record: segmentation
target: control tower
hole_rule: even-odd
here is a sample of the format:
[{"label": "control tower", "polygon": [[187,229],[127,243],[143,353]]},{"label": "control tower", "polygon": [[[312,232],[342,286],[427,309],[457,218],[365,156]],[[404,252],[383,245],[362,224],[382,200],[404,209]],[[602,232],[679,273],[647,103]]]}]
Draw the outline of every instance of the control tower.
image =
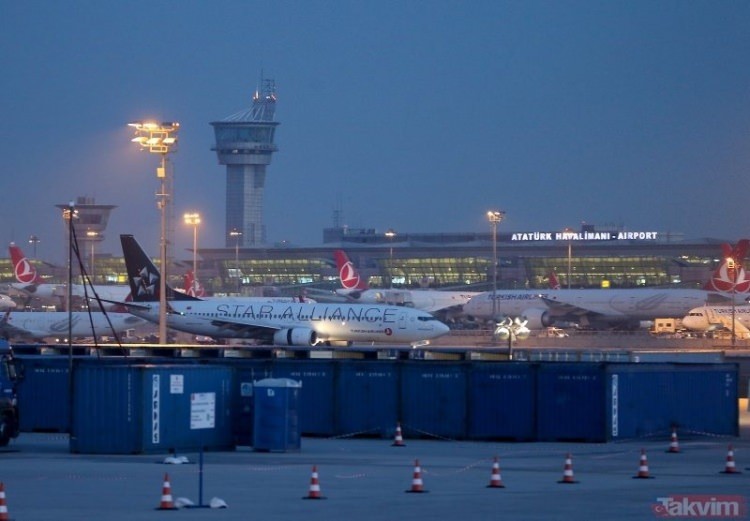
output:
[{"label": "control tower", "polygon": [[[96,204],[94,197],[78,196],[74,203],[77,216],[73,222],[75,229],[75,234],[80,245],[81,250],[87,252],[88,261],[86,262],[89,276],[93,279],[95,274],[94,271],[95,249],[97,245],[104,241],[105,237],[104,233],[106,230],[111,211],[118,206],[112,205]],[[57,204],[56,207],[63,211],[68,210],[70,202],[66,204]],[[65,226],[67,235],[67,225],[63,220]]]},{"label": "control tower", "polygon": [[219,163],[226,166],[226,223],[225,238],[227,247],[249,247],[261,245],[266,241],[265,227],[263,223],[263,195],[267,165],[271,164],[272,154],[278,150],[274,142],[274,134],[279,122],[274,121],[276,102],[275,84],[273,80],[263,80],[260,92],[255,91],[252,107],[210,124],[214,127],[216,143],[212,150],[216,151]]}]

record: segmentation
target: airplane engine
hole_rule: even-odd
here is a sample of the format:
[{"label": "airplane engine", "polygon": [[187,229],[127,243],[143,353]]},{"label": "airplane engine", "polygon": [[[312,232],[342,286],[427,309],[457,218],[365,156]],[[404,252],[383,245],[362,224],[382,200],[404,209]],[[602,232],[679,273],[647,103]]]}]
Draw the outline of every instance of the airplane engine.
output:
[{"label": "airplane engine", "polygon": [[276,332],[273,337],[274,345],[287,346],[313,346],[317,341],[317,335],[314,330],[307,328],[293,328],[291,329],[283,329]]},{"label": "airplane engine", "polygon": [[533,330],[545,328],[551,326],[554,321],[550,318],[547,310],[539,308],[531,308],[524,311],[524,318],[527,320],[526,327]]}]

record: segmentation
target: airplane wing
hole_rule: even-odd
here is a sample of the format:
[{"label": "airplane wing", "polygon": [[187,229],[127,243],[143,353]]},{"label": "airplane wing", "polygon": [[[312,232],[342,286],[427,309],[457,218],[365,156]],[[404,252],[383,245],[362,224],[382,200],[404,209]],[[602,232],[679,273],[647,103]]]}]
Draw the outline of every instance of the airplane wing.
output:
[{"label": "airplane wing", "polygon": [[261,340],[267,343],[272,343],[275,332],[282,328],[278,327],[237,322],[228,320],[215,319],[211,321],[212,325],[226,331],[231,331],[233,335],[239,338],[252,338]]},{"label": "airplane wing", "polygon": [[[540,299],[547,305],[550,310],[550,314],[554,316],[559,316],[580,317],[587,316],[591,318],[596,317],[611,317],[615,311],[610,309],[604,310],[596,309],[596,306],[588,307],[583,307],[560,300],[556,294],[555,297],[540,296]],[[617,314],[625,316],[623,313]]]}]

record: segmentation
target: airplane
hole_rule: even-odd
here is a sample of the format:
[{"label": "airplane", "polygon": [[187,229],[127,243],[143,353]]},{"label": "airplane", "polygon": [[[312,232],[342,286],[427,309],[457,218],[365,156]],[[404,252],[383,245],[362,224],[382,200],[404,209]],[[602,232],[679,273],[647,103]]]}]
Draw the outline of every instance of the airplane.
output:
[{"label": "airplane", "polygon": [[[215,298],[205,300],[178,292],[167,285],[167,327],[188,333],[215,338],[245,338],[257,340],[267,345],[299,346],[328,345],[346,346],[354,342],[384,342],[392,344],[411,343],[415,346],[448,333],[449,328],[430,314],[419,310],[394,306],[350,304],[321,304],[282,302],[259,302],[237,297]],[[159,271],[132,235],[120,235],[133,302],[118,302],[135,315],[155,323],[159,321]]]},{"label": "airplane", "polygon": [[[0,321],[0,334],[6,338],[19,338],[37,340],[53,337],[67,337],[69,330],[69,312],[42,312],[24,311],[15,313],[8,311]],[[144,320],[127,313],[109,313],[105,314],[101,312],[70,312],[71,334],[72,338],[81,337],[112,335],[113,330],[119,334],[129,329],[145,324]]]},{"label": "airplane", "polygon": [[205,289],[203,285],[195,276],[193,270],[188,270],[184,276],[184,292],[191,296],[198,297],[202,297],[206,296]]},{"label": "airplane", "polygon": [[[496,302],[496,318],[505,316],[524,317],[528,320],[527,327],[537,329],[552,326],[560,322],[577,322],[582,325],[638,327],[639,323],[659,317],[670,318],[682,318],[692,309],[713,301],[741,301],[750,295],[750,282],[741,266],[737,273],[737,281],[732,280],[733,274],[727,271],[727,252],[735,254],[737,259],[742,259],[750,241],[743,240],[733,249],[728,245],[722,246],[725,255],[724,260],[714,273],[711,280],[703,289],[658,289],[654,288],[632,289],[563,289],[550,291],[538,290],[498,290],[494,298]],[[489,291],[473,297],[464,307],[464,313],[475,318],[488,320],[492,319],[493,292]]]},{"label": "airplane", "polygon": [[432,313],[441,313],[441,315],[460,314],[463,306],[474,296],[480,292],[410,289],[412,290],[394,289],[370,289],[366,281],[360,275],[347,255],[343,250],[334,250],[334,257],[339,274],[340,281],[343,287],[335,290],[336,294],[346,297],[350,302],[386,304],[411,307]]},{"label": "airplane", "polygon": [[692,331],[701,331],[705,332],[723,329],[731,331],[734,316],[734,328],[736,337],[744,339],[750,338],[750,306],[745,305],[742,306],[703,306],[692,309],[682,318],[682,323],[683,327]]},{"label": "airplane", "polygon": [[4,311],[17,308],[16,302],[8,295],[0,294],[0,311]]},{"label": "airplane", "polygon": [[[52,300],[59,302],[67,296],[67,285],[46,283],[34,266],[26,257],[20,247],[11,241],[9,251],[17,283],[12,283],[11,287],[21,292],[24,296]],[[89,297],[93,297],[95,292],[102,300],[121,301],[126,300],[131,289],[124,285],[95,285],[87,287],[85,292],[82,284],[71,284],[71,296],[78,298],[84,298],[87,292]]]}]

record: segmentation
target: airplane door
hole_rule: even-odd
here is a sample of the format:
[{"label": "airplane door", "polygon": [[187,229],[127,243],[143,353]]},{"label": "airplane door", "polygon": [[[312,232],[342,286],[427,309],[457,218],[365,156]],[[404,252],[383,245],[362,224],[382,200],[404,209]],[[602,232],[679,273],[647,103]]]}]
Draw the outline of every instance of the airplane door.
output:
[{"label": "airplane door", "polygon": [[407,322],[406,313],[402,311],[403,312],[399,312],[398,323],[398,328],[402,330],[407,328]]}]

